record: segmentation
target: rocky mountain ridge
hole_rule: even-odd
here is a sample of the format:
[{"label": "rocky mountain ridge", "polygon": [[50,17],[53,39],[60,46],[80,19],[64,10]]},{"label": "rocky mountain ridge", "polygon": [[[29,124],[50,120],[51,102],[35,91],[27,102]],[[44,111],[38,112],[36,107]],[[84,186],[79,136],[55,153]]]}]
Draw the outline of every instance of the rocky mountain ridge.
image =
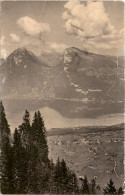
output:
[{"label": "rocky mountain ridge", "polygon": [[70,111],[76,115],[81,111],[83,115],[86,113],[106,113],[123,112],[124,86],[124,57],[120,57],[106,56],[89,53],[81,50],[77,48],[71,47],[73,48],[67,48],[64,52],[64,54],[42,54],[39,58],[25,48],[19,48],[10,54],[0,67],[0,83],[1,81],[0,90],[1,98],[9,97],[18,99],[19,98],[34,98],[49,99],[53,101],[59,101],[65,106],[65,101],[72,101],[71,105],[68,103]]}]

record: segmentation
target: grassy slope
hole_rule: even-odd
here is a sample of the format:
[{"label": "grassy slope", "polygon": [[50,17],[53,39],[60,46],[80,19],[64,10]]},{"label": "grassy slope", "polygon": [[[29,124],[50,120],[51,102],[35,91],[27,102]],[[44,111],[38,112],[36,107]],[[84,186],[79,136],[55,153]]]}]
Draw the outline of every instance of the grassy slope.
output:
[{"label": "grassy slope", "polygon": [[108,182],[111,177],[117,187],[121,186],[123,182],[124,169],[123,165],[124,151],[124,144],[123,146],[124,135],[123,126],[115,126],[113,127],[105,127],[107,128],[101,127],[96,129],[96,127],[93,129],[89,127],[88,129],[80,127],[81,128],[73,128],[71,134],[71,129],[55,129],[50,132],[48,136],[49,152],[50,157],[56,161],[58,156],[65,159],[69,167],[75,171],[78,177],[81,176],[87,175],[90,180],[95,176],[97,176],[97,183],[103,186]]}]

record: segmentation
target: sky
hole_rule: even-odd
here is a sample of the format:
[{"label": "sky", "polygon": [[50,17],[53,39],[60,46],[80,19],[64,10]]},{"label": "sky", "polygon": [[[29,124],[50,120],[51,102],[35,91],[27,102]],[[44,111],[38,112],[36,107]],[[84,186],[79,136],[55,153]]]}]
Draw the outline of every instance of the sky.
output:
[{"label": "sky", "polygon": [[15,49],[19,47],[25,47],[36,54],[38,57],[41,53],[46,52],[50,53],[53,52],[64,52],[65,49],[69,47],[76,47],[80,49],[99,54],[108,55],[124,55],[124,41],[123,37],[124,19],[124,3],[119,1],[92,1],[90,2],[82,1],[28,1],[3,1],[1,4],[1,34],[0,38],[1,52],[1,57],[6,57]]}]

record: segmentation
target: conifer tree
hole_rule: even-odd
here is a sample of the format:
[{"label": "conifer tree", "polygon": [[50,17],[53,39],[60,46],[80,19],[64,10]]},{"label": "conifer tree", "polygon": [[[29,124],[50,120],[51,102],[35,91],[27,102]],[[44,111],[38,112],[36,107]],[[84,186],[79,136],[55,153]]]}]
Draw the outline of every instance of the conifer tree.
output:
[{"label": "conifer tree", "polygon": [[78,181],[76,175],[73,171],[69,170],[68,179],[68,192],[70,193],[74,192],[75,193],[79,193]]},{"label": "conifer tree", "polygon": [[55,180],[55,189],[56,189],[55,193],[59,193],[63,194],[68,193],[73,193],[71,192],[77,193],[79,191],[78,186],[77,178],[74,172],[73,172],[68,168],[64,159],[63,158],[61,162],[59,158],[58,157],[55,167],[54,182]]},{"label": "conifer tree", "polygon": [[121,186],[118,190],[117,194],[124,194],[124,192]]},{"label": "conifer tree", "polygon": [[50,175],[49,169],[48,148],[46,136],[46,130],[44,124],[44,122],[39,111],[37,112],[35,112],[32,124],[29,138],[30,148],[29,152],[28,171],[28,192],[37,193],[44,193],[47,189],[48,188],[47,183],[49,179],[49,173]]},{"label": "conifer tree", "polygon": [[6,117],[4,109],[2,102],[0,102],[0,135],[1,151],[1,192],[4,194],[8,194],[13,193],[12,170],[12,153],[10,141],[10,130]]},{"label": "conifer tree", "polygon": [[59,156],[55,165],[54,177],[55,187],[56,185],[55,192],[56,193],[60,193],[61,187],[61,163],[59,158]]},{"label": "conifer tree", "polygon": [[13,150],[13,167],[14,183],[14,192],[18,194],[19,193],[26,193],[27,180],[26,176],[27,172],[27,159],[25,158],[26,156],[26,152],[24,147],[23,149],[21,138],[21,134],[16,128],[14,133]]},{"label": "conifer tree", "polygon": [[89,194],[90,193],[89,184],[88,180],[86,175],[85,175],[83,180],[82,178],[82,186],[81,190],[82,194]]},{"label": "conifer tree", "polygon": [[96,188],[97,188],[96,184],[96,180],[94,179],[92,179],[91,182],[91,192],[92,194],[96,194]]},{"label": "conifer tree", "polygon": [[49,163],[49,174],[48,187],[48,191],[51,195],[52,194],[56,193],[56,185],[54,181],[54,180],[55,166],[52,159],[51,159]]},{"label": "conifer tree", "polygon": [[68,169],[65,161],[64,160],[63,158],[62,161],[60,163],[60,172],[61,186],[61,192],[63,193],[68,192],[68,184],[69,180],[68,175]]},{"label": "conifer tree", "polygon": [[4,109],[1,102],[0,107],[0,112],[1,116],[0,120],[1,140],[2,141],[1,145],[2,161],[1,159],[2,171],[2,178],[1,183],[2,189],[2,193],[25,194],[38,194],[51,193],[55,194],[60,193],[64,194],[65,193],[72,193],[72,192],[76,193],[79,191],[78,186],[77,178],[74,172],[73,172],[68,168],[64,159],[60,161],[59,157],[56,164],[49,160],[48,155],[48,148],[46,135],[46,131],[43,119],[39,111],[35,113],[31,127],[30,122],[30,116],[28,111],[26,110],[25,114],[23,118],[23,122],[18,129],[15,129],[12,148],[10,142],[10,131],[8,123],[5,114]]},{"label": "conifer tree", "polygon": [[30,115],[28,111],[26,109],[23,119],[23,123],[19,126],[19,130],[21,134],[21,138],[23,146],[27,151],[29,148],[29,142],[31,131],[30,119]]},{"label": "conifer tree", "polygon": [[21,172],[20,168],[21,152],[21,137],[16,127],[14,134],[13,149],[13,168],[14,184],[14,189],[15,193],[17,193],[21,192],[21,188],[20,183],[21,182],[20,179],[21,181],[20,176],[20,170]]},{"label": "conifer tree", "polygon": [[[30,195],[30,193],[38,193],[37,188],[38,190],[38,184],[37,180],[38,182],[37,167],[37,163],[38,153],[38,149],[34,146],[32,145],[31,148],[29,155],[30,155],[28,163],[28,168],[27,170],[28,178],[27,191]],[[30,143],[32,144],[32,142]]]},{"label": "conifer tree", "polygon": [[21,176],[21,187],[23,192],[21,193],[27,193],[28,189],[27,190],[28,184],[28,180],[29,176],[28,173],[28,169],[30,154],[31,146],[29,145],[31,145],[30,141],[31,133],[30,116],[29,112],[26,110],[23,118],[23,122],[19,127],[19,132],[21,136],[21,145],[22,143],[21,156],[20,166]]},{"label": "conifer tree", "polygon": [[33,121],[32,126],[32,135],[34,143],[37,147],[38,149],[39,147],[39,153],[41,157],[41,160],[44,162],[48,162],[48,148],[46,135],[46,131],[43,119],[41,116],[41,114],[38,110],[38,113],[36,113],[35,112]]},{"label": "conifer tree", "polygon": [[114,183],[111,178],[110,180],[106,187],[103,189],[105,195],[106,194],[116,194],[116,189],[114,185]]},{"label": "conifer tree", "polygon": [[61,177],[61,179],[62,183],[66,184],[67,183],[66,179],[68,175],[68,169],[65,161],[64,160],[63,158],[60,164],[60,169],[61,173],[60,171]]}]

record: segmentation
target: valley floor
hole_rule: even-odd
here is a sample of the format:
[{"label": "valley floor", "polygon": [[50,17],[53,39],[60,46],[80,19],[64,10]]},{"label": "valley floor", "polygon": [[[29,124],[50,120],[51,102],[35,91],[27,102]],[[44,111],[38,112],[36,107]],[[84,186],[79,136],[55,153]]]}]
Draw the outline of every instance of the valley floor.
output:
[{"label": "valley floor", "polygon": [[52,158],[55,162],[59,156],[61,160],[63,157],[70,168],[75,171],[78,177],[82,176],[87,175],[88,179],[97,178],[97,183],[101,186],[105,186],[111,177],[117,187],[122,186],[124,178],[124,133],[123,129],[110,130],[110,128],[105,130],[100,129],[96,131],[89,130],[88,132],[83,128],[81,127],[79,131],[79,128],[72,129],[72,133],[68,131],[62,129],[62,134],[60,129],[55,130],[49,133],[48,138],[49,151],[50,159]]}]

